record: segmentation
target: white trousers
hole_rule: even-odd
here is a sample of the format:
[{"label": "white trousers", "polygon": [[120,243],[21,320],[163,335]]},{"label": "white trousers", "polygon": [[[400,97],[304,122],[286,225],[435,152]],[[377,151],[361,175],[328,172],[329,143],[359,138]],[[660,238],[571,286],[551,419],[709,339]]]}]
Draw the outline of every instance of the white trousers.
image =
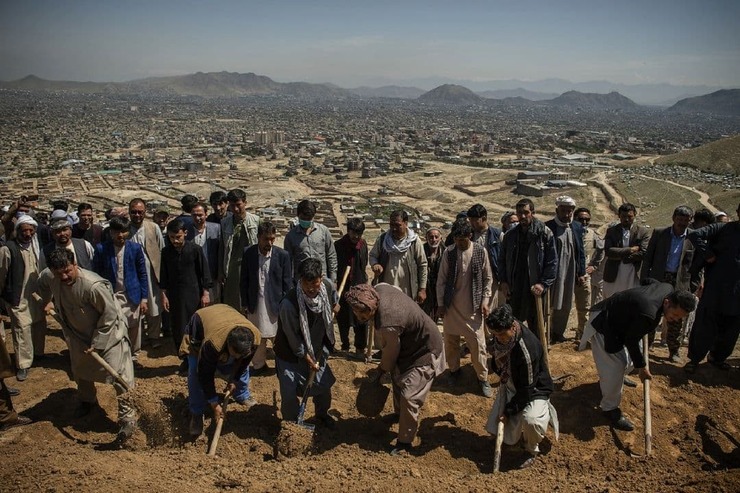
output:
[{"label": "white trousers", "polygon": [[[559,438],[559,425],[556,411],[548,399],[538,399],[532,401],[520,412],[513,416],[509,416],[504,427],[504,442],[508,445],[515,445],[522,439],[527,452],[534,454],[539,452],[539,444],[547,432],[548,424],[552,422],[556,440]],[[497,432],[498,420],[507,402],[511,400],[516,392],[510,380],[503,389],[500,387],[487,421],[486,429],[490,434],[495,436]]]},{"label": "white trousers", "polygon": [[599,378],[599,382],[602,394],[600,406],[603,411],[612,411],[620,406],[622,396],[624,377],[631,372],[634,367],[626,347],[616,353],[607,353],[604,347],[604,336],[594,330],[589,321],[582,342],[590,339],[593,356]]}]

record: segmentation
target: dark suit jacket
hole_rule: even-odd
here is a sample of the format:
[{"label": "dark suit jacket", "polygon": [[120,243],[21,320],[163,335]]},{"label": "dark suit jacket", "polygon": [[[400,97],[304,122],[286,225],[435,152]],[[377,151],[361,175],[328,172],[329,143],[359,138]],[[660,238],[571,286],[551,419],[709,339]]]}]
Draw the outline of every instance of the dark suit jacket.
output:
[{"label": "dark suit jacket", "polygon": [[[642,284],[649,278],[662,282],[666,272],[665,267],[672,241],[671,227],[655,230],[651,237],[643,260],[640,277]],[[699,258],[696,254],[694,245],[689,241],[688,235],[692,230],[688,230],[683,242],[683,248],[680,258],[675,287],[693,292],[699,287],[700,279],[698,269],[694,267],[698,262]]]},{"label": "dark suit jacket", "polygon": [[619,292],[592,307],[590,311],[601,311],[591,323],[596,331],[604,335],[605,349],[608,353],[616,353],[626,347],[636,369],[645,367],[645,361],[639,343],[645,334],[657,327],[663,314],[663,301],[674,289],[670,284],[649,280],[649,284]]},{"label": "dark suit jacket", "polygon": [[[219,251],[221,238],[220,231],[220,224],[206,222],[206,239],[202,249],[207,261],[211,278],[215,282],[217,277],[219,264],[218,263]],[[194,225],[191,224],[191,226],[186,228],[187,235],[186,239],[193,242],[195,235],[195,230]]]},{"label": "dark suit jacket", "polygon": [[[269,270],[265,288],[265,301],[270,311],[277,315],[280,310],[280,304],[283,298],[294,286],[292,279],[292,266],[290,256],[286,250],[273,246]],[[241,297],[243,305],[249,313],[255,312],[257,303],[259,283],[259,254],[258,245],[252,245],[245,250],[242,258],[241,271]]]},{"label": "dark suit jacket", "polygon": [[[575,246],[576,270],[576,276],[579,277],[585,276],[586,272],[585,252],[583,240],[584,234],[585,232],[582,225],[576,221],[572,221],[570,225]],[[553,218],[545,223],[555,236],[556,235],[557,229],[557,224]],[[560,250],[558,247],[558,257],[560,254]],[[557,239],[556,241],[556,248],[557,246]]]},{"label": "dark suit jacket", "polygon": [[[643,257],[647,249],[650,238],[650,233],[648,229],[634,223],[630,229],[629,240],[629,245],[622,245],[622,227],[620,223],[608,228],[605,237],[605,251],[606,259],[604,269],[603,278],[604,282],[612,282],[616,279],[620,263],[633,264],[638,272],[640,269]],[[639,246],[640,250],[635,253],[630,253],[630,248],[634,246]]]}]

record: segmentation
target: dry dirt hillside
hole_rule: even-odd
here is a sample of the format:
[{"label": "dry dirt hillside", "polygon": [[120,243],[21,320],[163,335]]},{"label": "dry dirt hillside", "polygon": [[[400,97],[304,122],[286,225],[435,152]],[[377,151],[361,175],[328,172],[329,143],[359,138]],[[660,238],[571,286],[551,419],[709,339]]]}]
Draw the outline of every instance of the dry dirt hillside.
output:
[{"label": "dry dirt hillside", "polygon": [[[554,375],[571,374],[551,397],[560,415],[561,435],[557,443],[550,432],[537,466],[521,472],[515,468],[523,457],[521,450],[504,448],[501,474],[492,475],[493,443],[483,428],[492,401],[479,395],[469,360],[464,361],[462,385],[452,388],[436,384],[423,410],[416,450],[411,456],[393,457],[387,453],[398,429],[382,416],[391,412],[390,398],[380,418],[365,418],[357,412],[355,401],[358,385],[371,365],[339,356],[329,360],[339,380],[334,388],[333,414],[339,419],[335,431],[318,428],[312,455],[276,461],[273,443],[281,428],[277,407],[279,396],[275,373],[253,378],[253,388],[259,404],[248,410],[231,404],[216,458],[205,456],[209,440],[205,436],[193,443],[186,440],[186,379],[175,375],[178,361],[167,344],[140,357],[145,368],[138,373],[136,396],[142,412],[141,429],[124,450],[109,446],[116,434],[114,393],[110,387],[99,386],[99,398],[106,413],[76,420],[71,417],[77,403],[74,387],[68,376],[68,357],[59,329],[49,331],[47,356],[22,384],[8,378],[8,383],[23,390],[15,400],[16,407],[36,423],[0,435],[3,465],[0,469],[0,492],[125,491],[308,491],[522,491],[545,490],[605,492],[740,491],[740,372],[725,372],[703,365],[697,374],[688,378],[681,368],[666,361],[666,349],[656,349],[650,366],[656,376],[652,387],[654,444],[652,457],[630,457],[644,452],[642,433],[642,388],[626,389],[624,407],[638,427],[634,433],[613,432],[597,410],[600,393],[590,352],[576,353],[572,342],[555,346],[550,353]],[[737,367],[737,351],[731,362]]]}]

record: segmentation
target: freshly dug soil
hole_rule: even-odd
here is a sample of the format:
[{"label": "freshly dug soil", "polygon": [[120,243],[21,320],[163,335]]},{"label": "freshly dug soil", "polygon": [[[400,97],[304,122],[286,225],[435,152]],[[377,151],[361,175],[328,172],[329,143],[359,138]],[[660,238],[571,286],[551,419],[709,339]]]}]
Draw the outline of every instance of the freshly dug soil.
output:
[{"label": "freshly dug soil", "polygon": [[[278,383],[274,373],[252,378],[252,389],[258,404],[249,408],[230,402],[216,458],[205,455],[214,430],[212,420],[207,417],[205,434],[193,442],[187,435],[187,380],[175,374],[179,363],[170,344],[139,356],[144,369],[137,372],[135,403],[140,412],[139,430],[124,448],[110,446],[117,433],[115,394],[111,385],[97,385],[102,411],[77,420],[72,415],[78,403],[74,383],[70,381],[68,356],[60,330],[51,330],[47,338],[47,358],[35,363],[26,382],[5,381],[22,391],[13,404],[35,423],[0,434],[3,466],[0,470],[0,492],[129,491],[133,489],[162,492],[261,491],[387,492],[398,491],[441,492],[480,491],[701,492],[740,492],[740,371],[725,372],[705,364],[692,376],[667,360],[667,349],[657,348],[651,356],[652,390],[653,456],[632,458],[628,452],[643,454],[642,386],[625,389],[622,408],[637,426],[633,433],[612,431],[598,409],[600,391],[591,352],[576,353],[573,342],[557,345],[549,353],[553,375],[574,374],[559,385],[551,399],[560,416],[560,440],[556,442],[550,429],[535,467],[525,470],[516,469],[526,455],[516,447],[504,447],[500,474],[492,475],[494,443],[483,427],[493,401],[482,396],[468,358],[464,360],[460,381],[454,388],[435,383],[422,410],[418,435],[412,454],[394,457],[389,454],[398,428],[388,417],[393,410],[390,398],[378,418],[363,417],[356,409],[357,390],[371,365],[337,356],[329,360],[336,377],[331,414],[338,419],[333,431],[319,426],[310,437],[294,431],[284,443],[280,433],[291,426],[280,421]],[[313,423],[313,406],[309,403],[305,417]],[[738,366],[737,350],[729,362]]]}]

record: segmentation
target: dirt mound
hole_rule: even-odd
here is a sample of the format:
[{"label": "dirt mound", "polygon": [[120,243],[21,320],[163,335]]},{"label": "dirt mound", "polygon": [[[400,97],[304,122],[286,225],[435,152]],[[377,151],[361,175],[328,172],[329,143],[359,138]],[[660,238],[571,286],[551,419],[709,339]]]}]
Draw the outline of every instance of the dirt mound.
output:
[{"label": "dirt mound", "polygon": [[[667,349],[657,348],[651,357],[653,416],[653,456],[632,458],[630,452],[643,454],[642,388],[626,389],[622,408],[637,426],[633,433],[612,431],[598,409],[600,394],[591,352],[576,352],[572,343],[556,345],[550,353],[553,375],[574,374],[558,386],[551,399],[559,414],[561,435],[557,442],[550,429],[534,468],[517,470],[526,453],[516,447],[504,447],[500,474],[492,475],[494,443],[483,427],[493,400],[481,396],[470,361],[465,358],[459,383],[453,387],[436,382],[422,411],[418,437],[410,454],[393,458],[389,453],[399,428],[392,418],[391,398],[377,418],[363,417],[355,407],[358,389],[372,365],[339,357],[329,359],[338,382],[334,388],[331,414],[338,419],[334,430],[318,426],[311,437],[294,435],[281,453],[275,446],[282,429],[275,373],[252,378],[251,388],[258,403],[250,408],[230,402],[215,458],[205,455],[213,435],[214,421],[207,416],[205,433],[195,441],[187,435],[186,379],[175,374],[179,363],[171,346],[143,353],[139,359],[145,369],[138,371],[134,402],[140,412],[139,430],[124,449],[107,448],[117,433],[115,395],[111,386],[98,385],[98,397],[104,411],[79,420],[72,417],[78,398],[67,374],[69,363],[59,331],[52,331],[47,340],[47,358],[34,366],[26,382],[6,381],[22,391],[14,400],[17,409],[37,422],[0,434],[4,468],[0,468],[0,491],[125,491],[136,487],[165,492],[238,490],[245,491],[431,491],[520,491],[529,490],[675,492],[740,492],[740,371],[725,372],[704,364],[690,377],[680,367],[667,361]],[[309,401],[306,417],[313,424],[313,407]],[[737,351],[729,362],[738,366]]]},{"label": "dirt mound", "polygon": [[274,451],[275,458],[280,459],[284,458],[303,457],[310,455],[315,448],[314,439],[314,435],[315,429],[306,426],[291,422],[283,422],[279,433],[275,440]]}]

